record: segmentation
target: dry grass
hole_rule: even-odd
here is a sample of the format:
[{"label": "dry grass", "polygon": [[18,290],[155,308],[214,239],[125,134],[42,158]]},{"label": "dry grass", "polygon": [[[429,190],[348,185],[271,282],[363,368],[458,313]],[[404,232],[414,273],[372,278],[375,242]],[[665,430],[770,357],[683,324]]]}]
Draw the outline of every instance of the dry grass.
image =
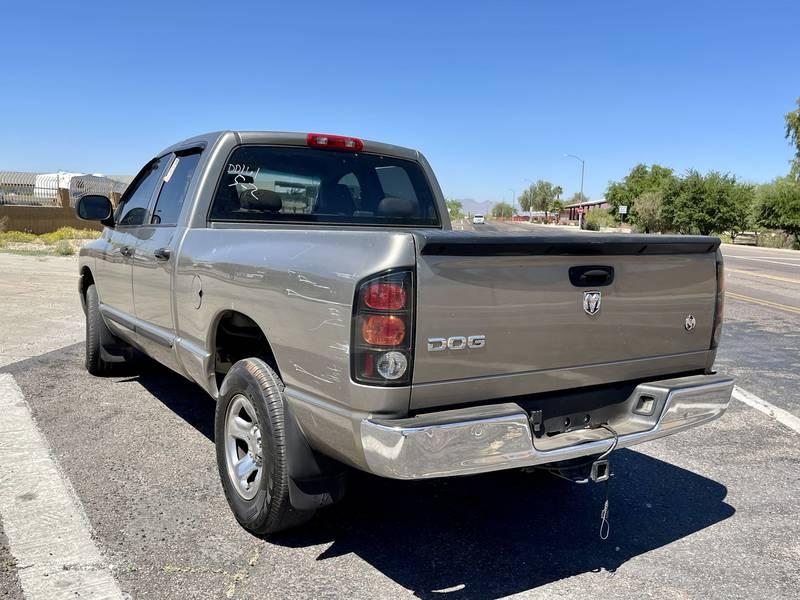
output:
[{"label": "dry grass", "polygon": [[70,227],[63,227],[54,232],[40,235],[17,231],[3,232],[0,228],[0,247],[2,251],[20,254],[43,255],[53,255],[68,256],[72,255],[89,240],[96,239],[101,235],[99,231],[84,229],[77,229]]}]

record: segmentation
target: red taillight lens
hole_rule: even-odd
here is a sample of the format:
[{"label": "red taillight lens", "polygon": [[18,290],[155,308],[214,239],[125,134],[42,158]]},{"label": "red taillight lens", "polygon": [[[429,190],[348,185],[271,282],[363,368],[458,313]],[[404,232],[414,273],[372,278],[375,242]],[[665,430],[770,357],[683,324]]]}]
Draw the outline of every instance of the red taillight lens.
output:
[{"label": "red taillight lens", "polygon": [[391,386],[410,385],[413,360],[413,329],[414,275],[412,270],[402,269],[374,276],[360,284],[355,292],[351,352],[351,368],[354,381],[368,385]]},{"label": "red taillight lens", "polygon": [[373,315],[366,318],[363,322],[361,330],[363,339],[367,344],[378,346],[396,346],[402,343],[405,338],[406,330],[405,324],[402,318],[396,316],[384,315]]},{"label": "red taillight lens", "polygon": [[363,149],[363,144],[362,140],[353,137],[313,133],[307,134],[307,145],[312,147],[329,149],[344,150],[358,152]]},{"label": "red taillight lens", "polygon": [[363,359],[361,365],[361,372],[363,376],[370,377],[374,377],[375,373],[375,354],[369,353],[363,354]]},{"label": "red taillight lens", "polygon": [[370,308],[376,310],[400,310],[406,307],[406,293],[402,285],[393,283],[387,283],[375,282],[367,285],[363,293],[363,300],[365,305]]}]

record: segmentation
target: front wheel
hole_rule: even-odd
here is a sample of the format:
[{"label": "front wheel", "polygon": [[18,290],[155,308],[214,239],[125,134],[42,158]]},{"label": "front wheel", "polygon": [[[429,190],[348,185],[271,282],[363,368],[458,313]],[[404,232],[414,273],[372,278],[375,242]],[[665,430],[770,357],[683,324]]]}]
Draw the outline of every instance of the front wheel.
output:
[{"label": "front wheel", "polygon": [[315,511],[298,511],[291,506],[289,495],[289,479],[284,405],[283,384],[278,375],[263,361],[255,358],[248,358],[234,364],[223,381],[215,415],[215,439],[218,469],[226,498],[238,522],[245,528],[257,534],[269,534],[294,527],[310,519]]}]

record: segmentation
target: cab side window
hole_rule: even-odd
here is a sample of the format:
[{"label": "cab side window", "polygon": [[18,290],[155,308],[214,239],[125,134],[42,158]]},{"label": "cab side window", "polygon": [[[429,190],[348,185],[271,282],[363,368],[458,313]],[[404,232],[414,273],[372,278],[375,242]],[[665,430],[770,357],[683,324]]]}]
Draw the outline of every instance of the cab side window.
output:
[{"label": "cab side window", "polygon": [[159,193],[153,213],[151,223],[155,225],[176,225],[191,181],[200,158],[200,150],[178,154],[170,165],[163,178],[164,182]]},{"label": "cab side window", "polygon": [[136,226],[143,225],[146,220],[149,201],[169,162],[170,155],[155,159],[146,165],[125,192],[115,213],[115,222],[120,226]]}]

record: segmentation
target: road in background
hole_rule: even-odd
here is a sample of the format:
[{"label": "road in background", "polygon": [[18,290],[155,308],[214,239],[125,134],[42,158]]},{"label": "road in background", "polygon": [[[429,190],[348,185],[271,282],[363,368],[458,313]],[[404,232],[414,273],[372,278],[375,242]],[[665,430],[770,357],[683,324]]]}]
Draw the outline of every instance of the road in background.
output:
[{"label": "road in background", "polygon": [[723,245],[723,253],[725,257],[728,296],[741,301],[777,309],[791,314],[800,315],[800,251],[766,249],[744,246]]}]

